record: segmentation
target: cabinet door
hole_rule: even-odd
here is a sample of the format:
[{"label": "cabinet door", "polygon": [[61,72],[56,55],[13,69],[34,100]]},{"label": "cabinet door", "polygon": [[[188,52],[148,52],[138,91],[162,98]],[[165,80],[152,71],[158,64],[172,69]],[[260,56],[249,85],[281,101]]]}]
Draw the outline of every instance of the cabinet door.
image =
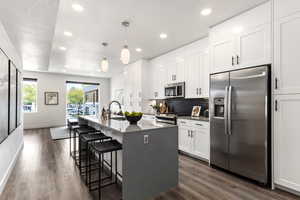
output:
[{"label": "cabinet door", "polygon": [[226,40],[217,42],[212,44],[211,47],[211,62],[212,70],[211,68],[212,73],[227,71],[233,69],[234,55],[236,54],[235,51],[235,41],[233,37]]},{"label": "cabinet door", "polygon": [[178,81],[175,79],[177,79],[176,75],[177,75],[176,63],[175,61],[173,62],[168,62],[168,64],[166,64],[167,72],[167,84],[172,83],[174,83]]},{"label": "cabinet door", "polygon": [[186,56],[185,60],[186,78],[186,98],[199,98],[199,90],[200,76],[201,58],[201,52],[194,52]]},{"label": "cabinet door", "polygon": [[176,82],[185,82],[185,70],[184,59],[180,57],[181,58],[177,58],[176,61],[176,77],[175,75]]},{"label": "cabinet door", "polygon": [[153,99],[164,99],[164,89],[166,82],[167,75],[167,71],[164,65],[160,64],[155,64],[150,67],[154,68],[152,70],[152,79],[153,88],[151,94],[152,92]]},{"label": "cabinet door", "polygon": [[299,157],[300,147],[299,143],[300,139],[299,128],[300,102],[300,95],[279,95],[275,97],[275,101],[277,101],[277,110],[274,114],[274,149],[275,147],[274,156],[274,161],[275,183],[300,192],[300,175],[299,171],[300,167],[300,161]]},{"label": "cabinet door", "polygon": [[237,68],[241,68],[262,65],[271,63],[271,24],[269,23],[254,28],[250,28],[246,30],[242,31],[242,33],[238,35],[237,46],[237,52],[238,52],[235,59],[236,59],[237,66],[234,67]]},{"label": "cabinet door", "polygon": [[208,51],[205,51],[202,56],[202,65],[201,65],[199,77],[200,77],[200,84],[198,94],[200,98],[208,98],[209,96],[209,78],[210,70],[209,59],[209,55]]},{"label": "cabinet door", "polygon": [[179,137],[178,139],[179,143],[179,150],[189,153],[190,153],[191,146],[190,141],[191,141],[190,136],[190,131],[187,127],[181,126],[179,126],[179,135],[178,133]]},{"label": "cabinet door", "polygon": [[198,157],[208,160],[209,160],[209,150],[210,146],[209,141],[209,131],[210,130],[198,128],[200,129],[193,129],[192,132],[192,139],[193,143],[192,146],[193,150],[193,154],[197,156]]},{"label": "cabinet door", "polygon": [[300,1],[298,0],[274,0],[274,11],[275,19],[277,19],[288,16],[288,15],[295,14],[295,13],[300,11]]},{"label": "cabinet door", "polygon": [[285,94],[300,93],[300,81],[299,77],[300,71],[299,62],[300,30],[300,14],[296,14],[279,20],[275,22],[275,29],[274,58],[275,80],[275,94]]}]

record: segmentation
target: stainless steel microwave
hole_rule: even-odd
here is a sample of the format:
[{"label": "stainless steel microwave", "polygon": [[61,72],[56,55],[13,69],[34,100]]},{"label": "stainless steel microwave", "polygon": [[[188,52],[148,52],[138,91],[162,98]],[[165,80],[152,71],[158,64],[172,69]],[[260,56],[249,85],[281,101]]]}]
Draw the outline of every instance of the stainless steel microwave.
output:
[{"label": "stainless steel microwave", "polygon": [[184,99],[185,95],[185,82],[181,82],[179,83],[175,83],[166,85],[165,88],[165,97],[168,98],[178,98],[183,97]]}]

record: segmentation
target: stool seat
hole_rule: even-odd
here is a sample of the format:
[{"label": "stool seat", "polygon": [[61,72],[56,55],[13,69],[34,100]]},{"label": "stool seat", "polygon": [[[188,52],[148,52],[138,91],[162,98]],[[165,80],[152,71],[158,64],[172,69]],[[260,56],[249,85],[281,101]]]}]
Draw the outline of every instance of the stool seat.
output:
[{"label": "stool seat", "polygon": [[122,144],[120,143],[116,140],[109,140],[111,141],[107,141],[99,143],[92,144],[92,148],[96,151],[100,153],[106,153],[115,151],[122,150]]},{"label": "stool seat", "polygon": [[69,128],[73,130],[80,128],[80,126],[78,125],[71,125]]},{"label": "stool seat", "polygon": [[85,141],[83,142],[90,142],[94,141],[101,140],[111,139],[111,137],[107,136],[102,133],[94,133],[90,134],[85,134],[81,136],[83,138],[81,139]]},{"label": "stool seat", "polygon": [[95,129],[91,127],[81,127],[77,129],[75,129],[75,132],[80,135],[83,134],[91,133],[92,132],[96,132],[96,129]]}]

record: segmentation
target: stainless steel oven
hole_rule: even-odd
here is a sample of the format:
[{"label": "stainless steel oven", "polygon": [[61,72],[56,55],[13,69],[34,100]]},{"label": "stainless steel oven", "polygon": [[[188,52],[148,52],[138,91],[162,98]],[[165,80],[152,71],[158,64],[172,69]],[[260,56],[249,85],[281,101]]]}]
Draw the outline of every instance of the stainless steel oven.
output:
[{"label": "stainless steel oven", "polygon": [[166,85],[165,88],[165,97],[168,98],[174,98],[185,97],[185,83],[183,82],[179,82],[181,83],[175,83]]}]

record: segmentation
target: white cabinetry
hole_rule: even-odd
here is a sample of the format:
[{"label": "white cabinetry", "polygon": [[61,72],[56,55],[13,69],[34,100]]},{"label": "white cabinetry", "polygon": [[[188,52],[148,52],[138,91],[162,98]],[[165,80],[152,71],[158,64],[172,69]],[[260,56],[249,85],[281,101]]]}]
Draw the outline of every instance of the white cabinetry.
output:
[{"label": "white cabinetry", "polygon": [[236,56],[235,47],[235,42],[234,37],[229,37],[223,40],[212,41],[210,45],[211,59],[211,64],[212,70],[211,68],[212,73],[225,71],[233,69],[235,56]]},{"label": "white cabinetry", "polygon": [[274,155],[274,170],[275,174],[274,180],[276,184],[292,189],[299,192],[300,190],[300,175],[299,171],[300,167],[300,161],[299,157],[300,147],[299,143],[300,139],[299,128],[300,102],[300,95],[278,95],[275,99],[276,102],[275,105],[277,109],[274,114],[274,146],[275,150]]},{"label": "white cabinetry", "polygon": [[300,93],[300,81],[299,76],[300,70],[299,63],[300,29],[300,12],[280,19],[275,21],[274,50],[274,84],[275,94],[287,94]]},{"label": "white cabinetry", "polygon": [[212,28],[210,32],[210,41],[211,63],[211,72],[213,73],[254,66],[271,63],[271,3],[268,2],[229,20]]},{"label": "white cabinetry", "polygon": [[151,73],[148,75],[152,77],[150,78],[151,82],[151,85],[149,85],[150,95],[150,99],[164,99],[165,97],[164,92],[164,88],[166,84],[167,80],[167,70],[165,66],[165,65],[156,62],[152,62],[150,68],[151,66]]},{"label": "white cabinetry", "polygon": [[180,119],[178,120],[179,132],[179,150],[201,159],[208,160],[209,160],[210,148],[210,143],[209,124],[210,123],[206,122],[191,120],[184,120]]},{"label": "white cabinetry", "polygon": [[275,107],[273,123],[274,143],[274,181],[276,186],[281,186],[300,193],[300,172],[299,174],[300,162],[298,152],[300,152],[300,147],[299,143],[300,139],[299,129],[300,103],[300,80],[298,75],[300,72],[299,64],[300,28],[300,0],[274,0],[274,74],[273,78]]},{"label": "white cabinetry", "polygon": [[186,82],[186,98],[205,98],[209,97],[209,54],[207,49],[202,49],[204,50],[200,50],[187,54],[185,58],[185,71],[186,78],[185,76]]},{"label": "white cabinetry", "polygon": [[184,82],[185,81],[184,77],[185,79],[184,72],[185,74],[184,65],[184,59],[180,57],[173,57],[173,59],[166,64],[167,70],[167,84],[172,83]]}]

